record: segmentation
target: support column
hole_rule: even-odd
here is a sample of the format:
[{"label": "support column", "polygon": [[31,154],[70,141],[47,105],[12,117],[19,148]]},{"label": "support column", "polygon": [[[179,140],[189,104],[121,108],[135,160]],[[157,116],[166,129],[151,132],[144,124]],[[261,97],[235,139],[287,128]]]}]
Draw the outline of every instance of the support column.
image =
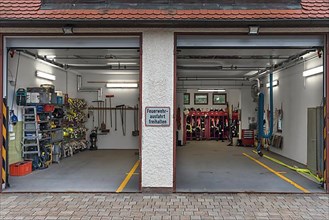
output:
[{"label": "support column", "polygon": [[[141,81],[142,89],[142,145],[141,160],[142,192],[173,192],[173,143],[174,139],[173,135],[174,97],[173,98],[174,90],[174,33],[166,31],[152,30],[143,33],[143,40],[142,83]],[[170,107],[170,125],[165,127],[154,127],[146,126],[145,107]]]},{"label": "support column", "polygon": [[324,176],[325,186],[328,193],[329,193],[329,159],[329,131],[329,106],[328,108],[329,100],[329,34],[326,35],[325,49],[324,66],[326,84],[325,82],[326,94],[326,98],[324,112],[325,121],[324,132],[324,143],[325,141],[324,150],[324,155],[323,153],[324,159]]},{"label": "support column", "polygon": [[0,116],[0,120],[1,124],[0,129],[0,141],[1,145],[0,152],[0,174],[1,178],[0,179],[1,183],[0,188],[0,193],[5,186],[6,182],[6,176],[5,167],[3,163],[4,162],[3,157],[6,153],[4,150],[5,143],[3,142],[5,141],[4,136],[5,135],[3,123],[3,98],[3,53],[3,36],[4,35],[0,34],[0,107],[2,110]]}]

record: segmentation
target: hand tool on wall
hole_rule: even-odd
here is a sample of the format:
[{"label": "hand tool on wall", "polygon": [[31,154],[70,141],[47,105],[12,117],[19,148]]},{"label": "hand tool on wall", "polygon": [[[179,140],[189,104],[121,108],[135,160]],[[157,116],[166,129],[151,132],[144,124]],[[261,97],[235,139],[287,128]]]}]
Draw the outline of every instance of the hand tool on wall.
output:
[{"label": "hand tool on wall", "polygon": [[106,98],[110,99],[109,100],[110,115],[110,119],[111,129],[112,127],[112,108],[111,99],[115,96],[112,94],[108,95],[106,95]]},{"label": "hand tool on wall", "polygon": [[91,102],[97,103],[97,118],[98,124],[97,122],[97,127],[100,128],[100,110],[99,109],[100,105],[100,101],[93,101]]},{"label": "hand tool on wall", "polygon": [[132,136],[139,136],[138,123],[138,105],[135,106],[133,112],[134,110],[134,130],[132,132]]},{"label": "hand tool on wall", "polygon": [[123,135],[124,137],[126,134],[126,106],[124,105],[119,105],[115,107],[120,109],[120,116],[122,129]]},{"label": "hand tool on wall", "polygon": [[117,131],[117,106],[114,111],[115,111],[115,131]]},{"label": "hand tool on wall", "polygon": [[101,125],[101,131],[104,133],[109,133],[110,131],[110,129],[107,129],[107,101],[105,98],[105,100],[102,104],[102,109],[103,121]]}]

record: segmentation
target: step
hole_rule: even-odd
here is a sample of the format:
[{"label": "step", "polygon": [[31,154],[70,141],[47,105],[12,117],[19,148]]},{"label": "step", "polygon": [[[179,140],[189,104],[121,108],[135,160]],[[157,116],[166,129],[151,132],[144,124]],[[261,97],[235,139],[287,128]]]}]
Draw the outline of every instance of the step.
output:
[{"label": "step", "polygon": [[36,121],[23,121],[24,124],[27,124],[36,123]]},{"label": "step", "polygon": [[28,139],[33,140],[39,138],[36,136],[25,136],[24,139]]},{"label": "step", "polygon": [[23,129],[25,133],[26,132],[33,132],[40,131],[40,129]]},{"label": "step", "polygon": [[22,155],[29,154],[37,154],[40,152],[38,151],[26,151],[22,153],[24,154]]},{"label": "step", "polygon": [[34,146],[38,147],[39,146],[38,143],[34,143],[32,144],[22,144],[24,148],[25,147],[29,147]]}]

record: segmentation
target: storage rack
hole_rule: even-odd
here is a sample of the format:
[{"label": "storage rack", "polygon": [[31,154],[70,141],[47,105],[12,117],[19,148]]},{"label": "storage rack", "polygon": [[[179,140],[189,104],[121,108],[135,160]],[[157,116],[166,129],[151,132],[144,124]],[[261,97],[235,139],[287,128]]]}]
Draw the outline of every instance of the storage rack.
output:
[{"label": "storage rack", "polygon": [[[50,154],[49,156],[51,161],[54,144],[61,143],[63,140],[63,130],[61,126],[61,118],[56,118],[52,116],[53,110],[47,111],[44,110],[46,105],[50,104],[43,104],[39,103],[28,106],[23,106],[23,129],[22,152],[22,157],[25,159],[32,159],[34,156],[27,156],[33,154],[37,154],[39,158],[42,152],[41,148],[45,147]],[[62,108],[59,104],[56,108]],[[51,104],[52,107],[56,105]]]}]

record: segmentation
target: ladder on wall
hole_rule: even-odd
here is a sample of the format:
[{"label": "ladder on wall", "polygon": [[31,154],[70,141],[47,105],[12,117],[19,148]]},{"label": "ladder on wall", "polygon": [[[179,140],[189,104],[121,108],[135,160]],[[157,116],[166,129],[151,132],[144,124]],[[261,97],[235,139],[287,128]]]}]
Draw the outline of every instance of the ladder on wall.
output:
[{"label": "ladder on wall", "polygon": [[36,107],[34,106],[27,106],[23,107],[23,112],[22,117],[23,115],[23,121],[22,150],[22,157],[27,159],[29,155],[38,154],[36,155],[40,156],[40,152],[39,133],[39,128],[38,124]]}]

